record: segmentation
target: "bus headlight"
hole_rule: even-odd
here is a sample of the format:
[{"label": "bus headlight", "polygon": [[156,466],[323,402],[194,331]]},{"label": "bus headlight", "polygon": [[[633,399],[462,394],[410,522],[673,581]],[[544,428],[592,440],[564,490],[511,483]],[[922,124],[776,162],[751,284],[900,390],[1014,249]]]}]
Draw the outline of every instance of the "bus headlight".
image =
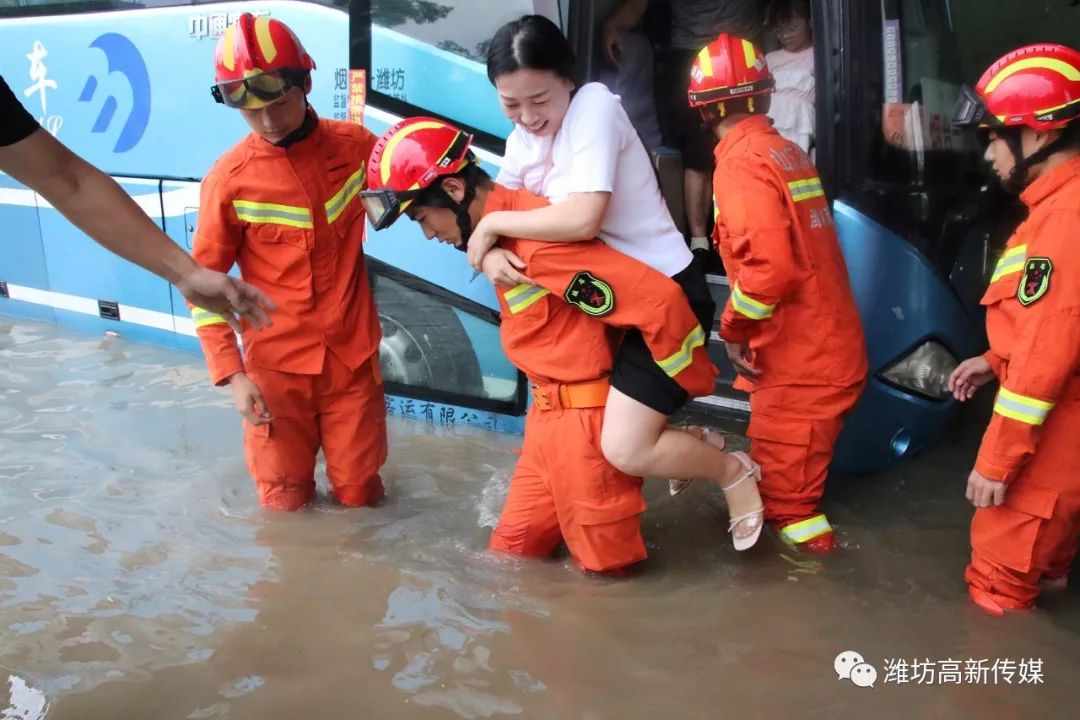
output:
[{"label": "bus headlight", "polygon": [[880,374],[883,380],[904,390],[935,400],[941,400],[949,396],[948,379],[959,363],[949,350],[936,341],[927,341],[886,369]]}]

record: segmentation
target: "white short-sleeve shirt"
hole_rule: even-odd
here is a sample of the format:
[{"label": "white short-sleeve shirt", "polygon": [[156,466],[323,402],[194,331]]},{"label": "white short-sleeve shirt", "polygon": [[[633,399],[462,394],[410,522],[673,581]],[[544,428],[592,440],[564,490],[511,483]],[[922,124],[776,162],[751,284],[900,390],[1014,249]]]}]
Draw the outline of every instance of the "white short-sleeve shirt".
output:
[{"label": "white short-sleeve shirt", "polygon": [[560,129],[554,136],[538,137],[516,126],[507,140],[505,159],[496,182],[511,188],[524,188],[555,203],[561,202],[574,192],[610,192],[611,196],[599,237],[612,247],[669,276],[679,273],[689,265],[693,257],[682,235],[674,224],[660,190],[648,155],[618,98],[600,83],[589,83],[579,88],[573,97]]}]

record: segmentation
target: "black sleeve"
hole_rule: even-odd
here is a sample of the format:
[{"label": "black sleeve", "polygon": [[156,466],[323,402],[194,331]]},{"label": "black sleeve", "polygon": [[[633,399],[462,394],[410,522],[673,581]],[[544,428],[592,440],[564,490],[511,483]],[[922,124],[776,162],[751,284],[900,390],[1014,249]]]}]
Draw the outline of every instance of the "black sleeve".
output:
[{"label": "black sleeve", "polygon": [[38,123],[21,104],[2,77],[0,77],[0,147],[11,145],[25,139],[40,127]]}]

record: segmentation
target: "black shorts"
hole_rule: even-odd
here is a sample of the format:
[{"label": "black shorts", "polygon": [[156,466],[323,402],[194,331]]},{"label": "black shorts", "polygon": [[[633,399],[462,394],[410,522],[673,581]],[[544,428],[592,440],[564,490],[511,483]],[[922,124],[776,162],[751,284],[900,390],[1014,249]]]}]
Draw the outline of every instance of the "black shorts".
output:
[{"label": "black shorts", "polygon": [[715,165],[714,150],[717,140],[711,129],[702,127],[702,118],[699,110],[688,106],[688,91],[691,67],[698,53],[692,50],[670,49],[665,64],[667,76],[663,87],[670,88],[670,96],[662,101],[667,115],[664,125],[669,131],[665,142],[680,151],[684,168],[711,174]]},{"label": "black shorts", "polygon": [[[640,331],[631,330],[626,333],[616,356],[610,379],[611,385],[622,393],[664,415],[671,415],[688,401],[689,395],[678,383],[663,371],[652,356]],[[692,263],[685,269],[671,278],[682,288],[692,309],[705,333],[706,344],[713,325],[716,309],[703,273],[697,263]]]}]

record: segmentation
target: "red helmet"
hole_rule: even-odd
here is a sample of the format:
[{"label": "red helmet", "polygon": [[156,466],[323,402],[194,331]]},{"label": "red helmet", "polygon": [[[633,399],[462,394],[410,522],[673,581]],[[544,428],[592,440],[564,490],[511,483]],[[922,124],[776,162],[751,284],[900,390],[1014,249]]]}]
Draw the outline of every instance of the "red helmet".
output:
[{"label": "red helmet", "polygon": [[285,95],[291,88],[302,84],[308,73],[315,68],[315,63],[290,28],[279,20],[243,13],[227,29],[219,41],[215,53],[215,84],[211,90],[215,100],[230,107],[252,109],[262,107]]},{"label": "red helmet", "polygon": [[1025,126],[1041,131],[1063,128],[1080,115],[1080,52],[1060,44],[1038,44],[1020,48],[1005,55],[988,68],[978,82],[974,91],[964,88],[954,112],[953,123],[958,126],[997,127]]},{"label": "red helmet", "polygon": [[377,230],[387,227],[395,221],[410,203],[442,177],[456,174],[475,160],[470,149],[472,136],[444,121],[428,117],[414,117],[402,121],[391,127],[376,143],[368,161],[367,180],[368,189],[361,194],[371,224]]},{"label": "red helmet", "polygon": [[775,82],[768,68],[764,55],[752,42],[723,32],[699,52],[692,65],[688,94],[690,107],[699,107],[722,103],[732,99],[771,93]]}]

